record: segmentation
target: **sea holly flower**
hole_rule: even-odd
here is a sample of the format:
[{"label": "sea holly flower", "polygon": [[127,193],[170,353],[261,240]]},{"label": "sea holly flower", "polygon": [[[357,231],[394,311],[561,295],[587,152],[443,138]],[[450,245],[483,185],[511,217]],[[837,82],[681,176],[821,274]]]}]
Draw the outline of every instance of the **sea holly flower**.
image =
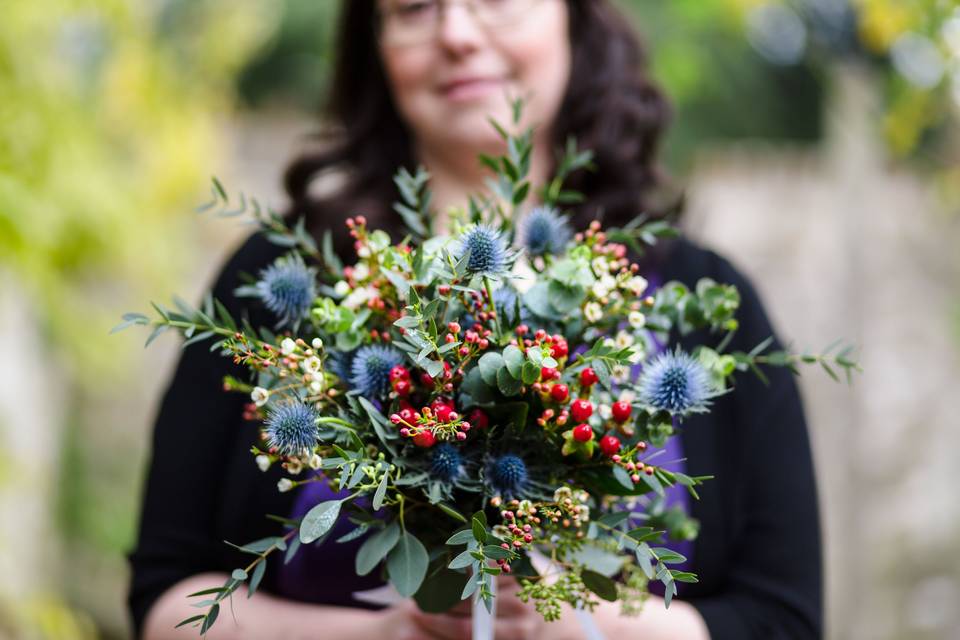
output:
[{"label": "sea holly flower", "polygon": [[359,348],[354,355],[350,367],[349,381],[353,390],[360,395],[380,398],[386,393],[390,386],[389,374],[391,370],[403,362],[403,354],[398,350],[392,347],[380,345],[370,345]]},{"label": "sea holly flower", "polygon": [[469,273],[484,276],[500,276],[509,270],[512,263],[516,259],[516,254],[508,248],[500,232],[487,225],[477,224],[471,226],[461,234],[457,248],[457,255],[466,256],[466,268]]},{"label": "sea holly flower", "polygon": [[305,449],[311,449],[315,446],[318,435],[318,430],[316,422],[319,416],[312,407],[298,401],[291,401],[274,406],[269,410],[265,423],[265,430],[268,437],[267,444],[271,447],[276,447],[279,452],[285,455],[298,455]]},{"label": "sea holly flower", "polygon": [[659,410],[664,410],[681,415],[693,412],[702,412],[708,409],[710,399],[716,394],[712,386],[709,373],[698,360],[677,349],[674,353],[666,352],[661,354],[648,363],[643,369],[638,385],[639,397],[641,401]]},{"label": "sea holly flower", "polygon": [[442,443],[434,450],[431,463],[430,471],[432,476],[440,480],[447,482],[451,482],[457,478],[462,472],[463,464],[463,459],[456,447],[448,443]]},{"label": "sea holly flower", "polygon": [[556,254],[562,252],[573,235],[567,218],[558,214],[551,206],[541,206],[533,209],[524,217],[520,224],[520,234],[522,245],[529,254],[536,256],[547,254]]},{"label": "sea holly flower", "polygon": [[513,454],[505,454],[493,459],[488,465],[485,478],[495,494],[510,497],[520,494],[525,487],[529,479],[529,475],[525,464],[521,458]]},{"label": "sea holly flower", "polygon": [[310,305],[316,297],[316,269],[308,268],[298,254],[279,258],[270,266],[260,272],[260,279],[254,287],[253,291],[263,302],[265,306],[279,318],[279,326],[295,326],[309,311]]}]

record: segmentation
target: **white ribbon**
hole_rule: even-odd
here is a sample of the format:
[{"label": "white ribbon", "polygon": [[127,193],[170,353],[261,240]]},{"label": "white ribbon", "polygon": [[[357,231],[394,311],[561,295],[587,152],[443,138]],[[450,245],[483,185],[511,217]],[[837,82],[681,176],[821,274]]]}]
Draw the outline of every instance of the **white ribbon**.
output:
[{"label": "white ribbon", "polygon": [[[476,593],[472,597],[472,640],[494,640],[494,622],[496,618],[496,601],[497,581],[493,578],[490,582],[490,589],[495,597],[489,613],[482,599]],[[353,593],[353,598],[359,601],[380,605],[388,606],[398,603],[404,599],[391,584],[382,587]],[[574,612],[587,640],[605,640],[605,637],[597,625],[591,613],[578,606]],[[557,565],[537,550],[533,548],[529,554],[532,564],[539,574],[548,575],[557,569]]]}]

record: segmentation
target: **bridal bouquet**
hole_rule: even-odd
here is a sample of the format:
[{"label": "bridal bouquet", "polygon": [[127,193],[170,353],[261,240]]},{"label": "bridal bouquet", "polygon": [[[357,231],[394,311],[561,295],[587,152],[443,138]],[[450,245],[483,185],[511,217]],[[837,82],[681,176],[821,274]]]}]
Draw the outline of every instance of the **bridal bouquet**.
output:
[{"label": "bridal bouquet", "polygon": [[[237,294],[258,298],[276,316],[279,333],[238,323],[220,302],[210,299],[198,310],[178,300],[175,311],[156,304],[157,319],[128,313],[120,326],[153,325],[149,341],[170,327],[183,332],[187,344],[213,338],[212,348],[250,369],[250,380],[226,379],[227,388],[250,395],[249,414],[261,420],[260,444],[251,451],[251,465],[284,467],[278,490],[287,492],[307,483],[324,481],[348,496],[316,504],[300,521],[282,520],[286,533],[237,547],[253,558],[224,584],[199,592],[202,613],[182,621],[206,632],[216,620],[221,603],[244,585],[252,596],[275,553],[289,561],[300,545],[325,540],[338,518],[348,518],[357,528],[336,542],[366,537],[355,559],[359,575],[379,570],[401,597],[414,597],[425,611],[442,611],[472,596],[475,615],[491,615],[497,575],[512,574],[522,584],[518,597],[533,603],[546,620],[558,620],[563,602],[588,613],[602,600],[620,601],[625,613],[637,610],[651,581],[661,581],[668,606],[679,582],[696,582],[696,575],[675,568],[686,559],[665,545],[666,537],[695,537],[697,524],[683,514],[665,520],[650,517],[650,508],[669,486],[682,485],[693,495],[704,480],[660,467],[657,451],[687,415],[706,411],[736,373],[765,364],[790,366],[803,361],[856,369],[846,350],[836,356],[765,353],[767,342],[746,354],[701,346],[690,353],[663,347],[674,329],[682,333],[704,328],[730,335],[737,327],[738,292],[734,287],[704,278],[692,290],[677,281],[653,289],[630,257],[673,230],[665,223],[641,218],[623,228],[603,230],[598,222],[576,233],[561,210],[579,196],[562,188],[569,172],[591,168],[591,155],[568,143],[555,178],[540,190],[538,206],[527,207],[532,130],[515,136],[493,122],[507,144],[504,156],[479,158],[495,173],[488,196],[472,198],[467,209],[453,214],[450,236],[432,234],[427,174],[401,171],[395,179],[403,200],[394,206],[411,232],[398,243],[359,216],[347,220],[357,260],[343,267],[327,235],[319,247],[300,224],[287,229],[282,218],[253,202],[252,217],[272,239],[290,250]],[[220,182],[214,181],[214,207],[230,202]]]}]

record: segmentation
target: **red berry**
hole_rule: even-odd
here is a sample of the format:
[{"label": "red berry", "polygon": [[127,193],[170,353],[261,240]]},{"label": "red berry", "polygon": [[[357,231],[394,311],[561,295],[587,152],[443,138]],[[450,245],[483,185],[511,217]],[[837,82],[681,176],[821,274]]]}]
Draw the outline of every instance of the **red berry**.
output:
[{"label": "red berry", "polygon": [[421,383],[425,386],[432,386],[434,382],[433,377],[423,371],[420,376]]},{"label": "red berry", "polygon": [[602,438],[599,443],[600,448],[603,454],[609,457],[616,455],[619,452],[621,444],[618,438],[611,435],[607,435]]},{"label": "red berry", "polygon": [[571,403],[570,412],[575,421],[580,422],[585,422],[592,414],[593,409],[592,405],[588,400],[580,398]]},{"label": "red berry", "polygon": [[632,409],[630,404],[622,401],[614,402],[611,408],[612,415],[615,421],[619,423],[624,423],[629,419]]},{"label": "red berry", "polygon": [[409,394],[411,390],[411,386],[409,380],[402,379],[398,380],[394,383],[394,390],[401,396],[405,396]]},{"label": "red berry", "polygon": [[568,353],[568,346],[566,340],[562,340],[554,343],[550,348],[551,354],[554,358],[558,358],[566,356]]},{"label": "red berry", "polygon": [[432,431],[428,430],[424,430],[417,434],[413,439],[415,445],[422,448],[431,448],[435,443],[435,437]]},{"label": "red berry", "polygon": [[589,387],[598,382],[598,376],[593,368],[587,367],[581,371],[580,378],[581,384],[586,387]]},{"label": "red berry", "polygon": [[541,367],[541,379],[544,381],[549,381],[559,376],[556,368],[549,367]]},{"label": "red berry", "polygon": [[389,375],[389,380],[392,382],[403,379],[409,379],[409,372],[404,366],[397,365],[390,370]]},{"label": "red berry", "polygon": [[456,322],[450,322],[447,326],[449,332],[453,334],[457,334],[460,332],[461,328],[460,324]]},{"label": "red berry", "polygon": [[415,413],[413,409],[409,407],[404,407],[399,413],[400,418],[407,423],[412,423],[415,419]]},{"label": "red berry", "polygon": [[551,397],[557,402],[563,403],[568,399],[569,393],[567,385],[563,384],[556,384],[551,387],[550,392]]},{"label": "red berry", "polygon": [[469,414],[469,421],[472,426],[482,429],[489,427],[489,419],[485,412],[478,408],[476,408]]},{"label": "red berry", "polygon": [[594,438],[594,433],[589,424],[581,424],[573,429],[573,438],[579,442],[586,442]]},{"label": "red berry", "polygon": [[451,420],[454,413],[453,408],[448,405],[438,405],[434,410],[435,415],[438,421],[443,422],[448,422]]}]

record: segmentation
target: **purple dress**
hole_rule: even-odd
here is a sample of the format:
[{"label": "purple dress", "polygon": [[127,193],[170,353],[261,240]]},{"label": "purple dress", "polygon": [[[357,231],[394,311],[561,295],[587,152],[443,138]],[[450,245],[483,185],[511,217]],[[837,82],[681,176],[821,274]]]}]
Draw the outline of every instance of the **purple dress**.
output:
[{"label": "purple dress", "polygon": [[[277,583],[279,595],[296,600],[329,605],[380,608],[351,598],[353,593],[382,586],[384,582],[379,578],[379,568],[366,576],[357,576],[354,564],[357,551],[367,536],[337,544],[337,539],[353,530],[356,526],[342,514],[333,530],[319,545],[315,543],[300,549],[288,564],[280,566]],[[308,483],[300,490],[289,516],[292,520],[302,518],[312,507],[320,502],[347,496],[349,491],[337,492],[329,487],[325,481]],[[684,472],[682,441],[677,434],[668,439],[661,454],[655,459],[658,465],[671,471]],[[690,512],[691,497],[685,487],[677,485],[665,489],[665,507],[669,509],[679,504],[686,513]],[[693,541],[669,541],[663,545],[687,557],[686,562],[670,567],[688,571],[692,563]],[[663,584],[651,581],[650,591],[663,596]],[[655,274],[647,277],[651,290],[656,289],[661,283]],[[683,595],[684,584],[678,582],[678,594]],[[358,503],[368,507],[368,502],[358,498]],[[657,343],[657,352],[662,351],[665,345]],[[650,447],[648,454],[658,450]]]}]

